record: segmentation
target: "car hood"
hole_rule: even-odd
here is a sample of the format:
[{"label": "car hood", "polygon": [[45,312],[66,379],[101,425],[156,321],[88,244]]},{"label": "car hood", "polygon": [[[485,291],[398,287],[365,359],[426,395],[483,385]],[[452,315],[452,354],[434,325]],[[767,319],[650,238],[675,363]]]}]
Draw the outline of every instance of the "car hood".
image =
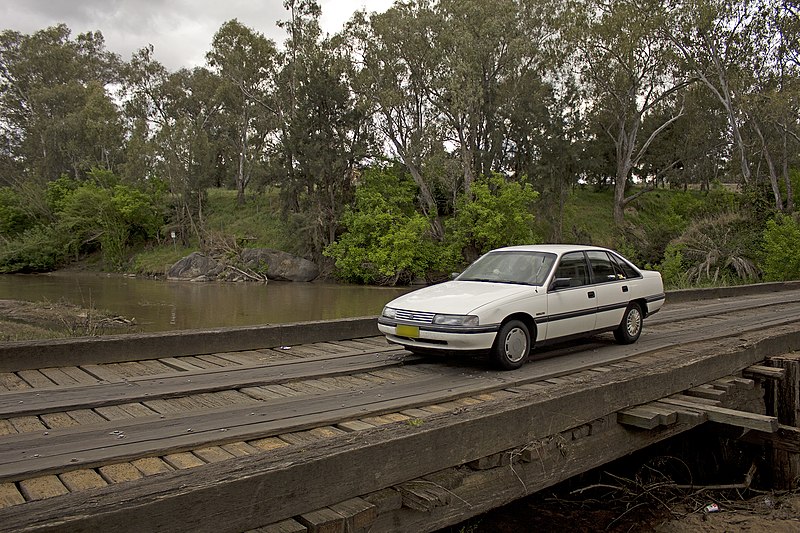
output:
[{"label": "car hood", "polygon": [[515,284],[463,281],[451,281],[444,283],[423,288],[399,297],[388,303],[386,307],[417,311],[447,314],[469,314],[487,304],[509,298],[521,298],[544,293],[543,287]]}]

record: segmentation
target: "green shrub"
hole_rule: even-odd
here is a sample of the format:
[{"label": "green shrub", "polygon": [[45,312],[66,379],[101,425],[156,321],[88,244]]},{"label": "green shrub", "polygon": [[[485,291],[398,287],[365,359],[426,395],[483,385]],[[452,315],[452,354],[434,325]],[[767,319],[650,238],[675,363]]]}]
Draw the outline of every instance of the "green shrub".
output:
[{"label": "green shrub", "polygon": [[783,281],[800,279],[800,224],[796,218],[784,215],[779,215],[772,219],[767,221],[763,236],[763,246],[761,260],[761,267],[766,281]]},{"label": "green shrub", "polygon": [[345,211],[341,222],[346,231],[334,242],[325,249],[324,254],[335,261],[336,275],[341,279],[351,282],[388,285],[407,283],[436,269],[441,259],[436,245],[430,236],[430,222],[413,208],[416,189],[414,183],[396,173],[376,169],[366,172],[362,183],[356,190],[355,205]]},{"label": "green shrub", "polygon": [[463,252],[467,261],[471,261],[481,254],[498,247],[522,244],[532,244],[540,241],[534,230],[533,205],[539,195],[529,184],[518,181],[506,181],[501,175],[494,175],[490,177],[477,180],[472,184],[472,198],[467,198],[462,196],[457,203],[456,214],[446,222],[447,240],[451,248],[457,252]]},{"label": "green shrub", "polygon": [[25,230],[31,228],[34,222],[32,218],[23,208],[23,200],[11,187],[0,187],[0,238],[13,238],[22,234]]},{"label": "green shrub", "polygon": [[11,241],[0,247],[0,273],[29,272],[44,272],[53,270],[62,264],[69,253],[70,249],[63,234],[57,229],[53,227],[38,226],[27,230],[18,238]]}]

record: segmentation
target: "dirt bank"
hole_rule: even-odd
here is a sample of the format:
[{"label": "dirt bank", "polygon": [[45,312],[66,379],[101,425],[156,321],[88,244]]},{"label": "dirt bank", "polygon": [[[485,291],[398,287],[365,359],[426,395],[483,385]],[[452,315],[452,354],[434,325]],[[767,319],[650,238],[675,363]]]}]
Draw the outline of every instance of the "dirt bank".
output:
[{"label": "dirt bank", "polygon": [[65,302],[32,302],[16,300],[0,300],[0,342],[25,340],[87,336],[135,331],[135,322],[106,311],[76,306]]}]

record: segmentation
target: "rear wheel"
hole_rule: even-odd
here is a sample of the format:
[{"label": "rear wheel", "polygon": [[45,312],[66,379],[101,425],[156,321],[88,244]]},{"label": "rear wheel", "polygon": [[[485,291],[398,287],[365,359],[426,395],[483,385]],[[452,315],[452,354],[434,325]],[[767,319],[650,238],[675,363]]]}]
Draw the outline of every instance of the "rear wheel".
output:
[{"label": "rear wheel", "polygon": [[500,329],[495,340],[491,353],[493,359],[502,369],[509,370],[520,368],[526,360],[530,351],[531,345],[531,337],[529,329],[523,322],[516,320],[511,320],[503,325]]},{"label": "rear wheel", "polygon": [[641,308],[638,303],[632,302],[628,306],[618,327],[614,332],[615,338],[619,344],[631,344],[637,341],[641,334],[643,322],[643,316]]}]

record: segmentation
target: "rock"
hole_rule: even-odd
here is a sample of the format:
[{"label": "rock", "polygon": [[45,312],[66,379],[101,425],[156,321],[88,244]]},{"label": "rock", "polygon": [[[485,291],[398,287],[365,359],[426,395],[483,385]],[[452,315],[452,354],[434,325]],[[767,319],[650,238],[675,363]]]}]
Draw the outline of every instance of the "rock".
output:
[{"label": "rock", "polygon": [[167,279],[200,281],[211,280],[215,278],[223,269],[223,265],[211,258],[199,252],[195,252],[178,261],[171,267],[167,273]]},{"label": "rock", "polygon": [[199,252],[195,252],[175,263],[167,273],[167,279],[178,280],[205,281],[221,280],[226,281],[244,281],[258,279],[247,275],[245,269],[259,274],[265,274],[269,280],[282,281],[301,281],[306,282],[314,280],[319,274],[319,268],[312,262],[285,252],[268,249],[245,249],[241,253],[235,269]]},{"label": "rock", "polygon": [[243,266],[257,272],[265,273],[268,279],[278,281],[298,281],[307,282],[312,281],[319,276],[319,269],[315,263],[282,251],[261,248],[255,249],[244,249],[239,256]]}]

